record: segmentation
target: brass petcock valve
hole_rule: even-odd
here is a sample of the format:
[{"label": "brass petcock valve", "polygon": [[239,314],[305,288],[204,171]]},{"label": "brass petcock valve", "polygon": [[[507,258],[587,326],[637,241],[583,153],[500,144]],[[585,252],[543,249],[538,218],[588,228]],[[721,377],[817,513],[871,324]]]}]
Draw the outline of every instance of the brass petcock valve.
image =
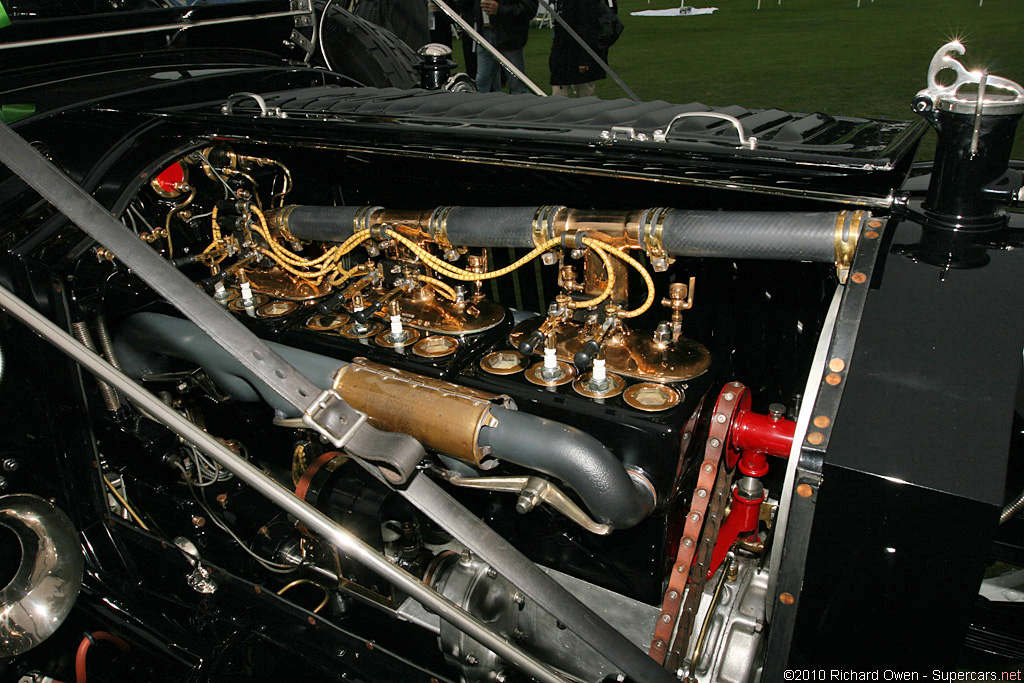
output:
[{"label": "brass petcock valve", "polygon": [[366,287],[377,283],[380,277],[377,271],[373,270],[355,282],[336,293],[327,299],[319,303],[316,308],[318,312],[324,315],[330,315],[346,301],[362,291]]},{"label": "brass petcock valve", "polygon": [[672,310],[671,324],[673,341],[678,341],[682,334],[682,311],[691,309],[694,303],[695,277],[690,277],[688,284],[679,282],[669,285],[669,296],[662,299],[661,304]]},{"label": "brass petcock valve", "polygon": [[[472,254],[467,257],[465,270],[472,273],[481,274],[486,273],[486,257],[480,255]],[[473,280],[474,290],[474,295],[480,295],[482,292],[482,280]]]},{"label": "brass petcock valve", "polygon": [[559,273],[558,283],[566,292],[571,293],[582,291],[586,286],[582,283],[576,281],[577,276],[576,269],[573,265],[565,265],[560,268]]}]

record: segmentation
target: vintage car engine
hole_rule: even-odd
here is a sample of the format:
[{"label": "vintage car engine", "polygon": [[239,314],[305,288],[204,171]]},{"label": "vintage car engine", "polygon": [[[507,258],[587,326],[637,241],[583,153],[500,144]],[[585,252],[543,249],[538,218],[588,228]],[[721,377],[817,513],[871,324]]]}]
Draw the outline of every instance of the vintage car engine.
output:
[{"label": "vintage car engine", "polygon": [[[595,210],[558,205],[474,207],[444,205],[424,210],[301,202],[307,176],[337,162],[286,149],[231,143],[198,148],[169,162],[129,200],[123,221],[308,376],[333,389],[381,429],[411,434],[435,454],[426,471],[530,557],[611,614],[636,645],[683,664],[706,616],[747,600],[758,605],[767,584],[759,575],[784,467],[767,466],[790,451],[802,385],[762,364],[768,352],[782,368],[807,366],[834,282],[846,277],[859,233],[872,220],[867,210],[840,210],[801,214],[692,211],[663,207]],[[330,514],[522,647],[581,680],[599,680],[618,671],[434,523],[403,504],[344,454],[329,448],[284,404],[187,321],[155,308],[105,322],[99,338],[114,338],[111,351],[127,374],[164,391],[169,400],[293,486],[299,496]],[[254,517],[247,523],[268,530],[256,551],[274,570],[308,561],[320,589],[378,603],[439,635],[442,652],[467,680],[492,680],[509,666],[499,656],[382,583],[374,575],[295,529]],[[754,674],[764,607],[717,624],[694,671],[732,666],[738,681]],[[234,488],[229,475],[191,448],[162,455],[206,509]],[[95,251],[112,311],[141,308],[117,303],[115,290],[134,290],[111,253]],[[777,281],[777,263],[740,258],[801,259],[799,289]],[[778,345],[778,321],[785,320],[787,347],[763,348],[748,335],[770,323]],[[684,606],[679,582],[663,583],[676,564],[707,578],[692,583]],[[211,425],[238,423],[240,409],[255,431],[246,437]],[[737,368],[757,368],[758,392],[735,381]],[[747,640],[724,660],[706,653],[742,636]],[[250,412],[266,402],[276,413],[256,427]],[[768,225],[780,238],[752,244],[748,236]],[[674,607],[685,625],[654,629]]]},{"label": "vintage car engine", "polygon": [[[938,159],[924,204],[891,193],[906,178],[923,127],[819,116],[785,120],[771,140],[748,139],[739,125],[739,147],[712,136],[732,132],[733,114],[678,112],[663,129],[611,126],[583,145],[572,137],[595,132],[516,119],[536,137],[566,135],[565,149],[549,156],[542,145],[508,151],[511,123],[483,126],[451,104],[443,124],[465,127],[464,148],[439,144],[441,124],[427,116],[389,128],[379,125],[396,100],[464,94],[312,86],[265,97],[244,92],[186,115],[170,109],[139,129],[96,182],[96,218],[110,221],[132,247],[110,244],[48,213],[43,204],[11,204],[19,212],[10,240],[27,242],[26,275],[81,345],[103,358],[57,401],[52,424],[79,424],[93,455],[63,476],[95,483],[103,517],[87,528],[117,528],[117,555],[148,579],[123,590],[172,613],[159,628],[185,641],[216,639],[215,657],[167,644],[168,671],[267,672],[268,680],[309,673],[362,680],[528,681],[757,681],[767,666],[787,667],[794,615],[773,660],[765,655],[803,581],[804,538],[799,553],[783,558],[780,517],[808,534],[823,458],[816,473],[795,464],[804,450],[827,447],[842,396],[868,288],[882,250],[928,268],[928,286],[1012,252],[1003,205],[1022,202],[1020,171],[1007,170],[1008,141],[1024,111],[1024,88],[992,76],[991,86],[1013,92],[985,101],[983,80],[971,109],[934,80],[963,46],[943,47],[914,108],[941,130]],[[143,623],[96,586],[106,581],[99,554],[87,556],[88,618]],[[678,168],[638,147],[703,119]],[[260,364],[271,353],[317,389],[299,407]],[[5,656],[20,656],[61,626],[79,586],[59,614],[22,641],[0,640]],[[64,519],[54,504],[36,495],[8,502],[23,521],[35,516]],[[236,332],[218,337],[181,299],[199,297]],[[81,583],[82,566],[53,570],[53,581]],[[155,258],[171,274],[164,281],[137,265]],[[26,146],[28,158],[48,169],[46,145]],[[801,147],[792,140],[828,129],[830,139]],[[13,418],[29,421],[33,405],[11,407]],[[557,116],[575,115],[572,103],[555,104]]]}]

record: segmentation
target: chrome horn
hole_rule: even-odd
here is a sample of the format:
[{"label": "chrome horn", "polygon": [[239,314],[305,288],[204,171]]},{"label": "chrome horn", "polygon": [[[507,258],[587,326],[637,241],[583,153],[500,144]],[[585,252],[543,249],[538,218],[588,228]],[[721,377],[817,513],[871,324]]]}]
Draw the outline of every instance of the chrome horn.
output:
[{"label": "chrome horn", "polygon": [[21,654],[38,645],[57,630],[71,610],[81,586],[83,570],[83,559],[76,530],[64,512],[42,497],[26,494],[0,496],[0,525],[7,527],[16,535],[21,548],[21,560],[13,579],[0,592],[0,658]]}]

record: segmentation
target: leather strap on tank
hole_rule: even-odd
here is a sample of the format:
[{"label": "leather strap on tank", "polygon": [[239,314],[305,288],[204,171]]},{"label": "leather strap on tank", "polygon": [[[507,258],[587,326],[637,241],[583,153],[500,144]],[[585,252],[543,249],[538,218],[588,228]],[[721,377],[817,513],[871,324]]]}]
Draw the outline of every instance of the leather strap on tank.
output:
[{"label": "leather strap on tank", "polygon": [[[683,599],[692,576],[693,580],[690,590],[702,590],[704,572],[693,572],[694,558],[699,546],[709,504],[713,498],[720,467],[724,464],[722,459],[732,418],[745,387],[736,381],[723,387],[716,402],[697,482],[686,517],[675,562],[670,572],[669,584],[664,597],[660,614],[649,650],[649,655],[660,664],[665,664],[670,643],[679,643],[679,636],[673,641],[673,633],[682,615]],[[680,624],[680,628],[688,632],[690,626]]]}]

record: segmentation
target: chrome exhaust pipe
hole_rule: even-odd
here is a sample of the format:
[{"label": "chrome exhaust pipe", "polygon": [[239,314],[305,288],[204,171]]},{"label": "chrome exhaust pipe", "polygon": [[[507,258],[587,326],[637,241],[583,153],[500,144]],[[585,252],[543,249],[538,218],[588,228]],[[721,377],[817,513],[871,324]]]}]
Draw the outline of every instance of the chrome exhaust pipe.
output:
[{"label": "chrome exhaust pipe", "polygon": [[34,648],[55,632],[71,611],[81,587],[84,563],[76,530],[64,512],[43,498],[28,494],[13,494],[0,497],[0,524],[13,532],[20,544],[21,560],[13,578],[0,592],[0,658],[15,656]]}]

